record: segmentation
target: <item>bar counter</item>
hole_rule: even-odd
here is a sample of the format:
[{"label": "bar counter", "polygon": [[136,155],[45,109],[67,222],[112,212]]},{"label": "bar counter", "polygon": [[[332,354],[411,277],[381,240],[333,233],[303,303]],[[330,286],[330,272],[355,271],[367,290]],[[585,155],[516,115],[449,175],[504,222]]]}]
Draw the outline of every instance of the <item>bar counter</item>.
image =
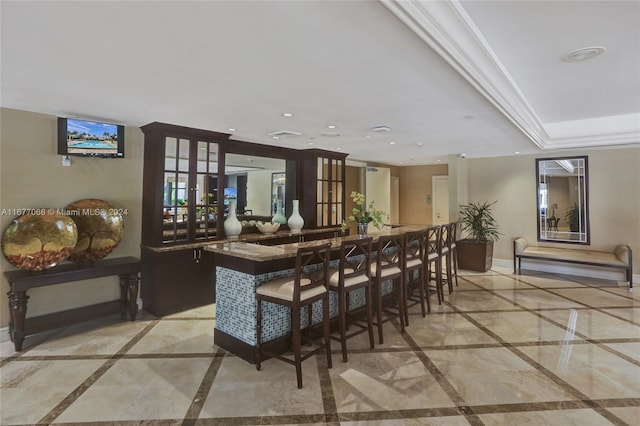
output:
[{"label": "bar counter", "polygon": [[[258,286],[275,279],[294,276],[295,259],[298,248],[330,242],[335,256],[330,263],[332,267],[338,267],[338,251],[343,240],[358,239],[358,235],[353,235],[274,245],[263,245],[268,239],[262,238],[253,241],[224,240],[205,246],[204,249],[213,253],[216,270],[216,326],[214,330],[214,344],[246,360],[251,363],[255,363],[256,335],[256,312],[257,304],[255,293]],[[263,304],[263,325],[262,342],[287,349],[291,318],[289,311],[286,307],[273,304]],[[427,225],[408,225],[370,232],[375,244],[379,236],[402,234],[409,231],[424,229]],[[357,309],[365,304],[364,291],[355,291],[351,296],[349,310]],[[330,296],[330,317],[337,317],[337,295],[331,291]],[[313,309],[312,325],[321,322],[321,303],[317,302]],[[304,328],[308,323],[307,311],[303,310],[301,316]],[[312,236],[315,230],[303,231],[299,236]],[[383,293],[391,290],[391,283],[386,283],[383,287]],[[271,238],[282,237],[276,233]]]}]

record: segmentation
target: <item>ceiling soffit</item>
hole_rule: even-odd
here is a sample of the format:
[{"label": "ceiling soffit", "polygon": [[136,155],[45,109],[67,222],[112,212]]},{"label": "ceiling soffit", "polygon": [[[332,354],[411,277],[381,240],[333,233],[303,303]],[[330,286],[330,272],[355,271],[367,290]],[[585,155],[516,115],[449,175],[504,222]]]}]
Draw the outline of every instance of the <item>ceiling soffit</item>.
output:
[{"label": "ceiling soffit", "polygon": [[532,141],[543,150],[583,147],[591,147],[640,143],[640,113],[609,117],[543,124],[515,82],[474,23],[459,3],[451,1],[418,1],[410,2],[391,0],[380,0],[384,5],[411,30],[436,52],[507,118],[513,123]]}]

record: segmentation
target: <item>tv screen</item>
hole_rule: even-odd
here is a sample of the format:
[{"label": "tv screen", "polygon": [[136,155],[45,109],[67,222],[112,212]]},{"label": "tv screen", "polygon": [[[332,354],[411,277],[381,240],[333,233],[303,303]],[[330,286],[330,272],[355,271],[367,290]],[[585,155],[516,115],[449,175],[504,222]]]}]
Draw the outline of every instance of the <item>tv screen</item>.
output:
[{"label": "tv screen", "polygon": [[122,125],[68,118],[58,118],[58,154],[63,155],[83,156],[117,158],[124,158],[124,126]]}]

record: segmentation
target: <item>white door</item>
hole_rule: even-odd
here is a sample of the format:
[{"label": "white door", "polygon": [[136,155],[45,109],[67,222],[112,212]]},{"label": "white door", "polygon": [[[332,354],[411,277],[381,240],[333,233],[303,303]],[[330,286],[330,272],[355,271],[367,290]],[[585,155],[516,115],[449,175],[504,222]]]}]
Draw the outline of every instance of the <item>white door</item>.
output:
[{"label": "white door", "polygon": [[[391,182],[390,169],[381,167],[366,167],[366,191],[365,195],[367,207],[372,200],[376,209],[383,211],[383,223],[388,224],[390,220],[391,206]],[[369,231],[372,231],[371,226]]]},{"label": "white door", "polygon": [[433,209],[432,216],[434,225],[441,225],[449,222],[449,189],[448,176],[432,176],[433,203],[432,207]]},{"label": "white door", "polygon": [[399,177],[391,176],[391,207],[390,224],[399,224]]}]

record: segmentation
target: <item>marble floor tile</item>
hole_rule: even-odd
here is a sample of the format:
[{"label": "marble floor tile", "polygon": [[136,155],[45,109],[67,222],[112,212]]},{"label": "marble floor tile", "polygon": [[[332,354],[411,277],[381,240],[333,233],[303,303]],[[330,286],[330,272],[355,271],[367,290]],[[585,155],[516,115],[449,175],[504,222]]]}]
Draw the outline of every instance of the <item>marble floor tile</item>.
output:
[{"label": "marble floor tile", "polygon": [[148,419],[179,419],[184,417],[201,382],[212,361],[208,356],[204,358],[174,359],[120,359],[108,370],[84,393],[55,420],[58,422],[143,420]]},{"label": "marble floor tile", "polygon": [[232,356],[227,356],[223,360],[217,373],[214,384],[203,405],[199,418],[224,417],[243,417],[323,414],[324,410],[317,362],[314,356],[302,362],[303,384],[303,389],[297,389],[295,367],[277,359],[270,359],[262,363],[261,371],[257,371],[254,366],[239,358]]},{"label": "marble floor tile", "polygon": [[575,330],[575,332],[592,339],[640,338],[640,326],[639,326],[592,309],[586,309],[570,310],[545,311],[541,313],[544,317],[564,325],[569,329]]},{"label": "marble floor tile", "polygon": [[607,309],[602,309],[601,311],[630,322],[636,325],[640,325],[640,307],[636,307],[634,308],[629,308]]},{"label": "marble floor tile", "polygon": [[70,393],[94,373],[104,362],[103,360],[44,360],[42,361],[14,361],[1,367],[0,408],[0,424],[4,425],[25,424],[34,424],[49,413],[53,409]]},{"label": "marble floor tile", "polygon": [[640,418],[640,406],[634,407],[610,407],[606,409],[624,422],[630,425],[636,424]]},{"label": "marble floor tile", "polygon": [[561,378],[573,387],[592,399],[623,398],[640,398],[640,368],[626,360],[595,345],[560,345],[556,346],[523,347],[519,349],[549,371]]},{"label": "marble floor tile", "polygon": [[640,364],[640,340],[639,342],[619,343],[608,343],[602,346],[608,347],[636,361]]},{"label": "marble floor tile", "polygon": [[560,295],[592,307],[607,307],[611,306],[622,307],[640,307],[640,301],[634,299],[629,297],[625,294],[618,295],[609,293],[596,288],[588,288],[584,289],[554,289],[553,293]]},{"label": "marble floor tile", "polygon": [[130,354],[165,354],[188,353],[214,353],[216,349],[213,343],[213,330],[215,326],[214,320],[164,320],[159,322],[127,352]]},{"label": "marble floor tile", "polygon": [[494,333],[507,342],[534,342],[583,340],[569,332],[565,328],[557,326],[552,323],[529,312],[493,312],[489,313],[471,313],[467,315],[475,320],[482,326]]},{"label": "marble floor tile", "polygon": [[406,328],[407,332],[419,346],[442,346],[457,345],[480,344],[496,344],[496,340],[459,314],[451,313],[447,314],[428,315],[424,318],[420,317],[411,317],[409,327]]},{"label": "marble floor tile", "polygon": [[573,396],[506,348],[480,348],[478,349],[434,350],[426,350],[425,353],[465,401],[472,405],[479,404],[507,404],[573,400]]},{"label": "marble floor tile", "polygon": [[521,289],[529,289],[536,288],[520,279],[520,277],[516,275],[507,276],[501,275],[490,275],[488,276],[478,276],[474,278],[473,283],[476,285],[488,290],[498,290]]},{"label": "marble floor tile", "polygon": [[440,407],[452,407],[454,404],[417,356],[412,352],[391,352],[389,353],[363,354],[351,354],[348,363],[339,362],[334,364],[330,374],[338,412],[388,411]]},{"label": "marble floor tile", "polygon": [[595,411],[590,409],[569,409],[565,410],[557,410],[492,414],[485,414],[477,416],[488,426],[491,425],[551,425],[574,426],[600,426],[610,424],[610,422]]},{"label": "marble floor tile", "polygon": [[470,424],[464,416],[449,416],[445,417],[422,417],[411,419],[376,420],[364,421],[341,421],[340,426],[424,426],[422,425],[431,426],[469,426]]},{"label": "marble floor tile", "polygon": [[113,320],[93,321],[82,323],[66,328],[54,337],[36,346],[31,347],[28,352],[28,356],[82,355],[106,355],[115,354],[125,346],[128,342],[149,325],[149,321],[122,321],[114,318]]},{"label": "marble floor tile", "polygon": [[580,308],[585,306],[580,303],[552,293],[544,290],[533,289],[531,290],[511,291],[503,290],[495,291],[495,294],[510,301],[514,304],[523,308],[536,310],[540,309],[563,308]]},{"label": "marble floor tile", "polygon": [[496,297],[492,292],[486,291],[454,291],[454,293],[447,296],[448,303],[456,306],[459,310],[466,311],[478,311],[511,310],[521,310],[521,308],[507,300],[504,300]]}]

